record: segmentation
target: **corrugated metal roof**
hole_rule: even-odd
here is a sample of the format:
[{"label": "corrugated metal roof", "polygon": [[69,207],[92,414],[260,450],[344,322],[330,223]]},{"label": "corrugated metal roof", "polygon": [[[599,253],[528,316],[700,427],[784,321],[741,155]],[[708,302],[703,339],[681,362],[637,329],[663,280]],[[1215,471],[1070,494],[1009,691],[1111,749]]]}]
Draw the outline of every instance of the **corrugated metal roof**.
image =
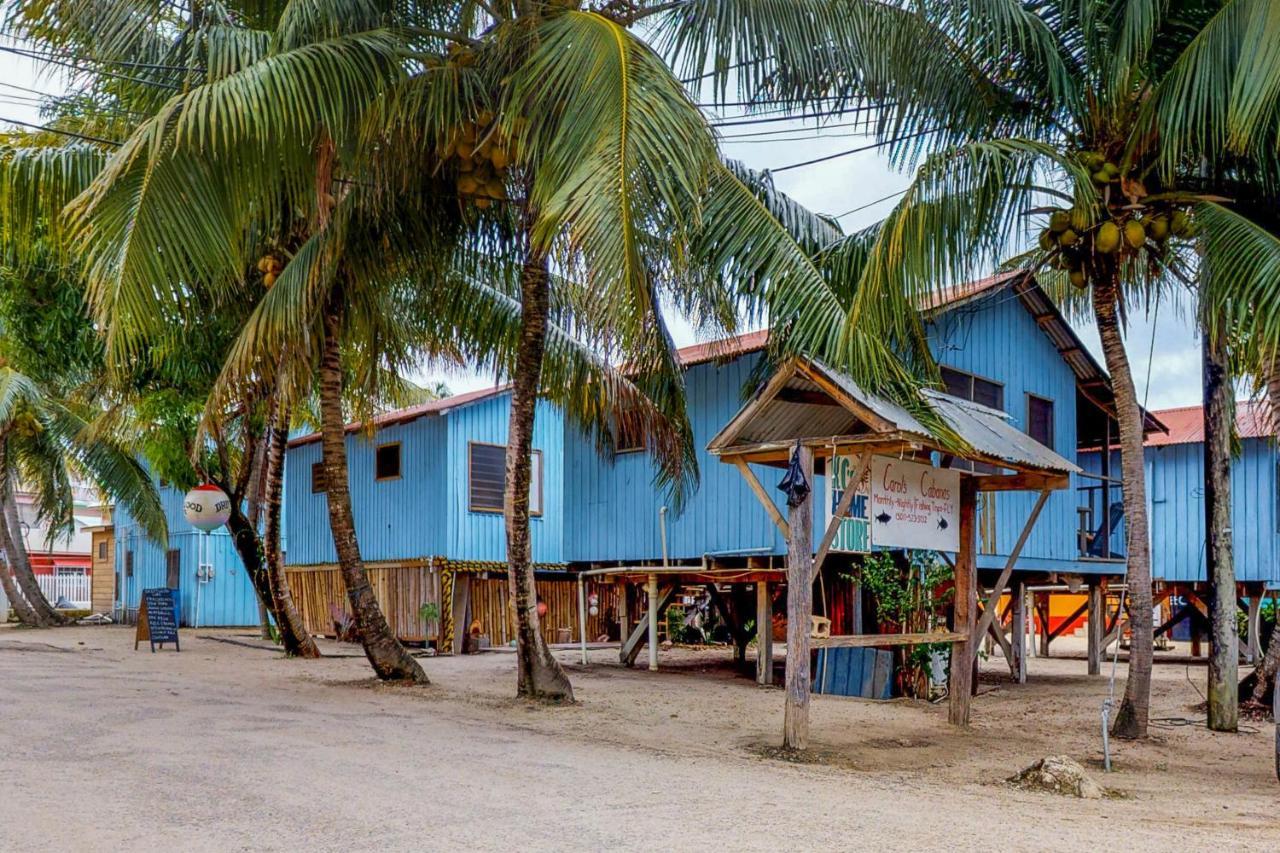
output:
[{"label": "corrugated metal roof", "polygon": [[[755,406],[756,410],[732,437],[724,430],[712,440],[711,447],[722,451],[739,445],[864,434],[868,432],[902,433],[918,437],[925,443],[937,444],[937,439],[903,406],[864,390],[849,376],[813,360],[797,360],[790,369],[798,371],[778,388],[771,399],[750,401],[743,409]],[[1016,469],[1071,473],[1081,471],[1079,467],[1012,426],[1004,412],[936,391],[926,390],[921,393],[946,424],[980,456],[992,461],[1001,461]],[[788,390],[808,394],[818,387],[803,374],[813,370],[856,406],[866,410],[884,423],[873,430],[849,408],[800,403],[782,399]],[[815,419],[815,410],[824,410],[820,420]]]},{"label": "corrugated metal roof", "polygon": [[[1203,406],[1187,406],[1153,412],[1168,428],[1167,434],[1154,434],[1147,436],[1146,446],[1162,446],[1204,442]],[[1277,432],[1268,404],[1246,400],[1236,402],[1236,430],[1241,439],[1271,437]]]},{"label": "corrugated metal roof", "polygon": [[[967,443],[984,456],[1005,461],[1019,467],[1030,467],[1061,472],[1076,472],[1080,470],[1076,465],[1009,424],[1006,413],[941,392],[926,389],[921,392],[943,420]],[[930,432],[902,406],[864,391],[849,377],[815,361],[812,365],[854,399],[893,425],[898,430],[932,438]]]}]

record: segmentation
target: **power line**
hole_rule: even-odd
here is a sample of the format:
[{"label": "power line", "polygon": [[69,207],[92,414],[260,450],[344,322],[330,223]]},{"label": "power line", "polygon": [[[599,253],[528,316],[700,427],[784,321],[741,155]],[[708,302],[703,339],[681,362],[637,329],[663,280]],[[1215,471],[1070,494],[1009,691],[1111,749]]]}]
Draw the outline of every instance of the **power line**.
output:
[{"label": "power line", "polygon": [[780,172],[828,161],[856,153],[864,152],[928,134],[938,132],[942,128],[934,128],[909,135],[876,142],[869,145],[851,149],[767,170],[773,173]]},{"label": "power line", "polygon": [[808,113],[796,115],[792,114],[778,115],[762,118],[747,118],[731,120],[713,120],[709,122],[712,126],[725,127],[794,121],[820,120],[824,118],[839,118],[851,113],[866,112],[880,108],[877,106],[867,106],[847,109]]},{"label": "power line", "polygon": [[[144,85],[178,91],[180,87],[175,85],[125,74],[98,69],[92,72],[97,75],[117,78],[126,80]],[[52,56],[42,57],[13,48],[0,46],[0,51],[9,52],[32,58],[39,58],[43,61],[53,64],[69,68],[76,71],[86,71],[83,67],[72,62],[53,58]]]},{"label": "power line", "polygon": [[834,215],[833,218],[839,219],[864,210],[875,205],[902,195],[906,193],[906,189],[894,192],[882,197],[853,208],[842,213]]},{"label": "power line", "polygon": [[116,147],[121,146],[120,142],[110,140],[99,137],[73,132],[10,118],[0,117],[0,121],[30,128],[41,131],[62,135],[86,141],[98,143]]}]

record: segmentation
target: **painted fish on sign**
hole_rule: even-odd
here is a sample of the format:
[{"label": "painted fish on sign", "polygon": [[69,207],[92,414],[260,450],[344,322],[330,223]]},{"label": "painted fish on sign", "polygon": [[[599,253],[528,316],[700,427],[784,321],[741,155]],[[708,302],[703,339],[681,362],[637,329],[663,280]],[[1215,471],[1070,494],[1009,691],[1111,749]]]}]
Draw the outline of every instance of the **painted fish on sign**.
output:
[{"label": "painted fish on sign", "polygon": [[876,457],[871,465],[871,510],[873,521],[870,540],[875,546],[924,549],[954,552],[959,548],[958,521],[960,472],[910,461]]}]

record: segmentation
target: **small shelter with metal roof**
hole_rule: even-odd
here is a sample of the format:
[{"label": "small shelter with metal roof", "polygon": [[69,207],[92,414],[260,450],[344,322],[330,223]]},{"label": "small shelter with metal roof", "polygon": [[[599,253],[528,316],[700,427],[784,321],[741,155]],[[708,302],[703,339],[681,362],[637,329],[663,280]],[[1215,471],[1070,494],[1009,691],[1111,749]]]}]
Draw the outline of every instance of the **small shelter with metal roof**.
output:
[{"label": "small shelter with metal roof", "polygon": [[[863,390],[849,377],[813,359],[794,358],[782,365],[710,442],[707,448],[723,462],[735,465],[788,542],[787,576],[786,745],[803,749],[807,739],[811,649],[819,647],[899,645],[950,643],[952,658],[949,681],[951,723],[967,725],[978,641],[987,632],[1016,561],[1051,491],[1068,487],[1070,475],[1080,470],[1076,465],[1014,428],[1000,411],[935,391],[924,391],[922,397],[965,448],[936,436],[903,406]],[[751,469],[752,464],[789,467],[810,484],[840,455],[851,458],[855,485],[867,481],[877,460],[911,461],[944,473],[959,484],[958,501],[954,502],[958,539],[955,554],[955,598],[952,630],[915,634],[811,637],[813,585],[858,489],[846,487],[816,549],[812,540],[813,488],[793,497],[785,519]],[[976,499],[979,492],[1029,490],[1040,494],[980,614],[976,594]],[[945,467],[953,458],[985,463],[996,472],[979,474]],[[1020,632],[1015,632],[1013,655],[1025,678],[1025,653]],[[759,626],[759,643],[768,643],[764,626]]]}]

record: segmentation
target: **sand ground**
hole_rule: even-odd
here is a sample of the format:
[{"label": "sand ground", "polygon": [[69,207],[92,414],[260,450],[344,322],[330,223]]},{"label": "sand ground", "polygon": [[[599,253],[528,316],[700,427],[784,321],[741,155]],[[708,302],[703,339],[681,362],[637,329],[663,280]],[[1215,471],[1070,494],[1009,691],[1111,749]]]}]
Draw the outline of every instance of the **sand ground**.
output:
[{"label": "sand ground", "polygon": [[[513,701],[513,656],[502,653],[424,660],[434,684],[425,689],[375,685],[361,656],[307,662],[286,660],[273,651],[215,640],[250,638],[243,632],[184,631],[182,653],[132,651],[132,630],[114,626],[40,631],[0,628],[0,850],[425,850],[696,849],[1125,850],[1280,849],[1280,786],[1272,772],[1272,727],[1261,723],[1238,735],[1213,735],[1196,726],[1158,727],[1149,743],[1116,745],[1116,773],[1101,774],[1098,713],[1107,680],[1085,676],[1083,659],[1033,659],[1027,686],[1007,684],[999,659],[986,663],[970,731],[950,728],[942,705],[814,697],[813,742],[821,763],[794,764],[762,756],[781,736],[782,693],[733,674],[723,651],[664,650],[659,674],[622,669],[613,650],[596,650],[586,670],[571,650],[557,653],[570,667],[579,702],[570,708],[535,708]],[[1001,780],[1039,757],[1065,752],[1088,766],[1115,797],[1085,801],[1012,789]],[[1195,718],[1203,666],[1158,665],[1152,716]],[[328,644],[326,650],[352,655],[352,648]]]}]

